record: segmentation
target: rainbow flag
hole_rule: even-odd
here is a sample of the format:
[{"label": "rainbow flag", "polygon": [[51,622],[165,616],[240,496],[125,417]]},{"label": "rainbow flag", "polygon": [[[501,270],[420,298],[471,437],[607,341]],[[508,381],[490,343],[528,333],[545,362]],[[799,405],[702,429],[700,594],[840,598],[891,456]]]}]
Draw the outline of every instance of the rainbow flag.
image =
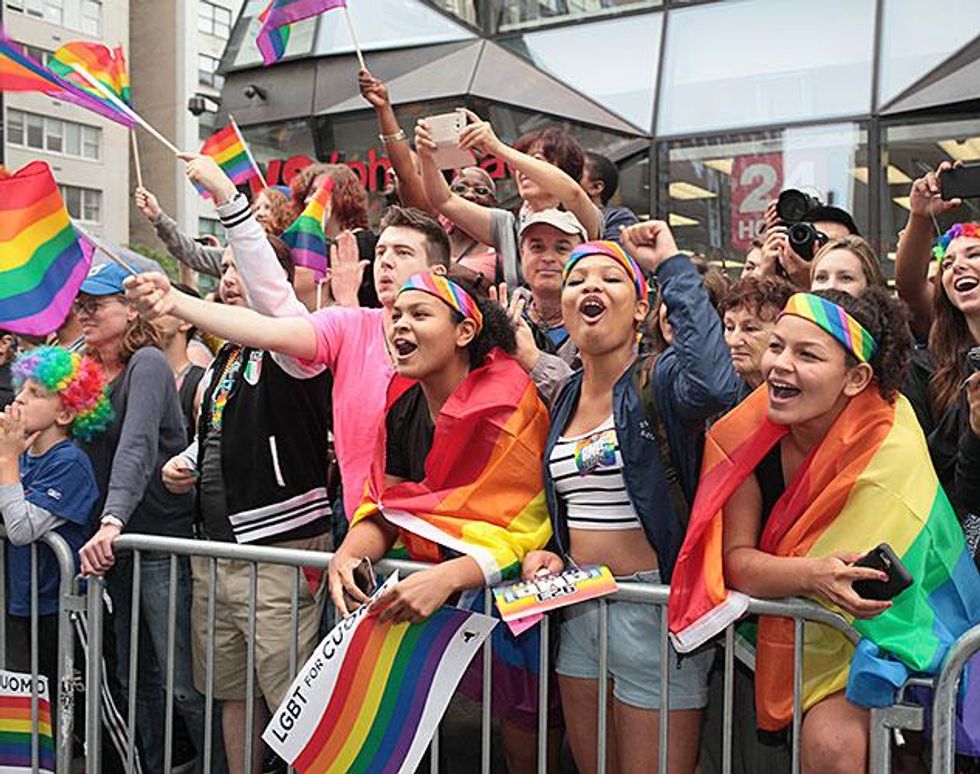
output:
[{"label": "rainbow flag", "polygon": [[56,73],[46,68],[23,52],[18,45],[6,38],[0,29],[0,91],[9,92],[40,92],[56,98],[67,101],[92,111],[130,128],[137,123],[133,116],[124,112],[103,98],[94,96]]},{"label": "rainbow flag", "polygon": [[49,60],[48,66],[50,70],[99,100],[105,100],[103,95],[75,70],[75,66],[80,67],[127,105],[131,103],[131,91],[122,48],[118,47],[113,51],[103,44],[84,41],[73,41],[65,44],[55,51]]},{"label": "rainbow flag", "polygon": [[[232,117],[228,124],[205,141],[200,150],[201,154],[211,156],[235,185],[241,185],[256,177],[261,181],[262,177],[259,167],[247,146],[235,121]],[[195,185],[202,195],[209,196],[200,185]]]},{"label": "rainbow flag", "polygon": [[328,250],[323,227],[323,218],[331,199],[333,184],[333,180],[328,177],[300,215],[281,235],[283,240],[289,245],[295,265],[313,270],[318,281],[324,278],[328,265]]},{"label": "rainbow flag", "polygon": [[[414,772],[429,744],[461,676],[497,623],[494,619],[457,608],[443,607],[419,624],[383,622],[364,605],[337,626],[324,639],[295,678],[281,707],[277,710],[262,737],[274,751],[300,772]],[[375,600],[399,581],[396,572],[373,596]]]},{"label": "rainbow flag", "polygon": [[[31,678],[29,674],[0,670],[0,771],[7,772],[32,771],[32,730],[31,707],[32,699]],[[38,682],[37,727],[38,769],[42,771],[55,772],[55,755],[47,681],[42,675]]]},{"label": "rainbow flag", "polygon": [[45,335],[57,329],[63,322],[91,264],[94,246],[73,227],[56,183],[46,162],[34,161],[11,175],[0,177],[0,328],[25,335]]},{"label": "rainbow flag", "polygon": [[289,25],[304,19],[318,15],[332,9],[346,6],[346,0],[272,0],[260,17],[262,22],[256,38],[256,44],[262,56],[264,65],[268,66],[276,62],[283,56],[289,37]]},{"label": "rainbow flag", "polygon": [[[384,487],[385,438],[382,430],[363,499],[351,523],[380,516],[398,528],[400,540],[408,556],[419,561],[439,562],[442,558],[440,546],[470,556],[482,567],[488,586],[518,575],[523,557],[528,551],[544,547],[552,535],[543,488],[542,457],[549,425],[548,413],[532,382],[517,362],[500,350],[492,350],[484,365],[472,370],[446,401],[435,423],[434,442],[426,462],[426,478],[420,482],[404,482]],[[416,382],[396,376],[389,387],[387,411]]]},{"label": "rainbow flag", "polygon": [[[846,687],[848,699],[864,707],[891,704],[895,688],[911,673],[935,674],[952,642],[980,619],[980,577],[966,546],[962,530],[932,467],[925,439],[909,403],[902,395],[891,405],[872,386],[850,400],[819,446],[807,457],[772,510],[759,541],[759,549],[778,556],[821,557],[842,549],[864,553],[882,542],[889,543],[914,578],[914,584],[893,600],[893,606],[873,619],[851,622],[863,639],[857,650],[841,633],[821,624],[804,624],[803,710]],[[707,437],[702,473],[686,537],[672,576],[668,624],[678,651],[689,651],[719,633],[745,610],[746,596],[726,587],[722,559],[723,540],[722,515],[726,501],[788,429],[767,419],[768,395],[764,385],[712,427]],[[764,617],[759,621],[755,685],[759,727],[775,731],[790,723],[792,715],[793,625],[790,620]]]}]

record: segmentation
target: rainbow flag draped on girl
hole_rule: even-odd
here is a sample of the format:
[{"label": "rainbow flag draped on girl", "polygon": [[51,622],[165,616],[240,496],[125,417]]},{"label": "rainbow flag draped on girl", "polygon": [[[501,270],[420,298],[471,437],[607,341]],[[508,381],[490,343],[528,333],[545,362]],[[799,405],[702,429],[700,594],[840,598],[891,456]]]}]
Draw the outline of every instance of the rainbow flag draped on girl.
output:
[{"label": "rainbow flag draped on girl", "polygon": [[[519,573],[521,560],[528,551],[544,547],[552,532],[544,496],[541,460],[548,430],[548,414],[534,386],[518,363],[496,349],[489,354],[485,364],[471,371],[444,404],[435,425],[433,445],[427,459],[425,479],[420,483],[406,482],[384,488],[385,443],[378,443],[364,498],[351,523],[380,515],[399,528],[400,539],[409,558],[438,563],[442,558],[440,547],[473,557],[482,568],[488,586]],[[388,389],[388,409],[415,382],[396,376]]]},{"label": "rainbow flag draped on girl", "polygon": [[[842,634],[825,625],[804,625],[803,709],[846,687],[849,700],[864,707],[890,704],[896,688],[912,673],[936,673],[951,643],[980,618],[980,579],[955,515],[933,469],[923,434],[908,401],[900,395],[893,405],[883,400],[873,385],[849,402],[820,444],[807,457],[776,504],[762,532],[758,548],[778,556],[824,556],[839,550],[866,552],[882,542],[889,543],[913,577],[914,584],[894,599],[892,607],[872,619],[852,621],[863,638],[857,649]],[[689,651],[719,633],[745,611],[747,597],[726,587],[723,569],[723,507],[731,495],[789,429],[769,421],[767,392],[764,386],[713,426],[707,437],[702,474],[687,534],[672,577],[668,624],[678,651]],[[759,625],[755,682],[759,727],[778,731],[792,719],[793,621],[762,617]]]}]

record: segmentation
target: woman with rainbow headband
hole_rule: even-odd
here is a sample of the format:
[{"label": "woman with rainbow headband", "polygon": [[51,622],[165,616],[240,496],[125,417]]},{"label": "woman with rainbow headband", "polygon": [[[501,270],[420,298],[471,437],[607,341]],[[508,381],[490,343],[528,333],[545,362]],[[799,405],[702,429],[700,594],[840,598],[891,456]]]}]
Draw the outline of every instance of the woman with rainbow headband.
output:
[{"label": "woman with rainbow headband", "polygon": [[[43,347],[20,354],[13,365],[14,383],[18,390],[15,399],[0,416],[0,507],[10,546],[5,556],[7,600],[6,619],[6,669],[31,672],[31,550],[28,546],[53,531],[67,542],[74,556],[92,532],[93,508],[99,496],[95,476],[87,455],[73,442],[71,437],[88,440],[104,430],[113,417],[105,392],[105,378],[97,362],[59,347]],[[38,602],[38,660],[40,672],[48,677],[52,707],[58,707],[57,659],[59,592],[59,566],[49,546],[38,546],[37,562]]]},{"label": "woman with rainbow headband", "polygon": [[[765,384],[713,426],[708,435],[701,479],[684,545],[678,558],[670,600],[670,627],[677,649],[687,652],[721,632],[745,611],[747,597],[808,596],[845,616],[864,638],[856,648],[838,631],[816,623],[804,625],[803,717],[801,751],[804,772],[859,772],[867,768],[868,706],[888,706],[910,672],[936,672],[950,643],[980,618],[980,581],[951,508],[929,460],[925,439],[907,400],[898,393],[909,359],[910,337],[903,309],[881,289],[869,288],[859,299],[834,289],[793,295],[778,321],[762,364]],[[756,707],[760,729],[779,732],[793,720],[793,622],[786,619],[760,618],[756,660]],[[881,543],[889,543],[913,578],[912,585],[889,602],[859,597],[851,583],[885,579],[879,570],[854,566],[853,562]]]},{"label": "woman with rainbow headband", "polygon": [[[695,487],[705,420],[733,402],[738,385],[723,337],[721,324],[692,261],[679,253],[667,224],[653,220],[621,231],[621,245],[607,241],[587,242],[573,251],[564,269],[561,301],[563,321],[584,364],[565,384],[552,404],[552,421],[544,459],[544,478],[554,537],[554,551],[535,551],[524,558],[523,577],[561,570],[565,564],[605,564],[619,579],[669,583],[684,529],[682,518]],[[661,674],[669,673],[671,719],[668,756],[671,772],[693,772],[697,759],[701,711],[707,702],[707,675],[713,653],[700,653],[680,663],[661,664],[659,643],[663,634],[657,609],[647,605],[616,601],[608,604],[609,671],[613,682],[607,760],[610,771],[645,772],[657,768]],[[591,601],[563,611],[556,668],[570,746],[579,772],[595,772],[598,761],[598,605]],[[674,331],[673,343],[655,360],[647,387],[639,388],[641,363],[637,362],[637,330],[650,309],[644,270],[655,277]]]},{"label": "woman with rainbow headband", "polygon": [[[415,560],[432,562],[434,567],[408,576],[375,603],[384,618],[397,622],[422,620],[462,592],[517,577],[524,554],[547,544],[550,532],[539,469],[548,426],[547,411],[523,368],[510,355],[517,345],[506,312],[492,302],[477,300],[458,284],[440,275],[425,273],[413,275],[400,290],[393,309],[388,342],[397,371],[389,387],[386,415],[362,503],[329,569],[330,593],[342,616],[367,599],[354,583],[353,570],[365,557],[376,562],[393,548]],[[512,771],[534,768],[537,679],[532,672],[494,663],[494,702],[504,721],[505,753]],[[500,625],[494,633],[494,656],[507,652],[537,665],[537,629],[516,640]]]}]

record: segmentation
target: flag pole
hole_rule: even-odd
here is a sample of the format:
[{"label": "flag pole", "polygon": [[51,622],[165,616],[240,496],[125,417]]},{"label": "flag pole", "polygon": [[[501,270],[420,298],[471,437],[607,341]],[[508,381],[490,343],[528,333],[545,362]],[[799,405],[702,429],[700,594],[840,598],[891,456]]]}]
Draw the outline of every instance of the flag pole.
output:
[{"label": "flag pole", "polygon": [[138,186],[140,188],[144,187],[141,168],[137,139],[135,131],[131,128],[129,131],[131,142],[132,153],[134,161],[135,172]]},{"label": "flag pole", "polygon": [[360,48],[346,3],[342,6],[355,50],[361,69],[367,69],[363,54]]},{"label": "flag pole", "polygon": [[256,173],[263,190],[268,188],[264,177],[262,173],[261,168],[252,154],[250,149],[243,137],[233,115],[229,114],[229,119],[234,128],[235,132],[245,151],[251,165]]},{"label": "flag pole", "polygon": [[131,108],[123,102],[110,90],[79,65],[73,64],[73,69],[118,109],[134,120],[147,131],[176,155],[181,152],[175,145],[168,140]]},{"label": "flag pole", "polygon": [[73,220],[74,227],[100,250],[104,253],[114,262],[120,266],[133,276],[137,276],[140,272],[133,268],[130,264],[120,257],[113,251],[106,247],[104,243]]}]

